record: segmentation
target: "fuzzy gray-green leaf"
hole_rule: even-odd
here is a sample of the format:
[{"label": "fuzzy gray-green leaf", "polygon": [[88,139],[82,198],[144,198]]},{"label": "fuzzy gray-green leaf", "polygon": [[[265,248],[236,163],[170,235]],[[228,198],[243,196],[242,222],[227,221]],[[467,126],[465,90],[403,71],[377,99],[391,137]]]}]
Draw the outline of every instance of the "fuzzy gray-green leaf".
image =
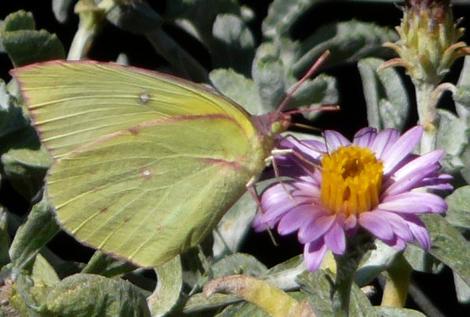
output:
[{"label": "fuzzy gray-green leaf", "polygon": [[333,281],[330,275],[327,274],[321,270],[317,271],[312,273],[310,272],[306,272],[298,276],[297,280],[300,285],[301,291],[307,295],[308,301],[313,309],[317,316],[322,316],[326,317],[335,316],[332,308],[331,295],[333,285]]},{"label": "fuzzy gray-green leaf", "polygon": [[378,67],[385,61],[377,58],[367,58],[359,61],[358,66],[362,81],[364,95],[366,100],[367,110],[367,115],[369,126],[380,129],[389,128],[403,129],[409,110],[409,102],[405,87],[400,77],[395,69],[385,69],[381,71],[377,71]]},{"label": "fuzzy gray-green leaf", "polygon": [[129,32],[140,34],[149,32],[161,27],[163,20],[157,12],[145,1],[128,0],[126,1],[116,1],[116,5],[113,6],[111,10],[108,11],[106,17],[109,22],[116,26]]},{"label": "fuzzy gray-green leaf", "polygon": [[405,308],[385,307],[375,307],[375,310],[377,314],[381,317],[425,317],[425,315],[418,311],[410,309]]},{"label": "fuzzy gray-green leaf", "polygon": [[147,298],[148,304],[152,317],[158,317],[163,316],[173,308],[178,301],[183,286],[182,269],[180,256],[176,256],[175,258],[155,269],[158,280],[158,284],[155,290],[150,297]]},{"label": "fuzzy gray-green leaf", "polygon": [[34,31],[36,30],[17,30],[19,31],[2,32],[2,43],[11,60],[16,67],[33,63],[38,62],[56,59],[65,59],[65,51],[60,41],[55,34],[51,34],[44,30]]},{"label": "fuzzy gray-green leaf", "polygon": [[253,115],[258,115],[264,113],[264,109],[256,87],[253,81],[234,71],[229,69],[215,69],[210,74],[210,79],[213,85],[222,93],[244,107],[247,111]]},{"label": "fuzzy gray-green leaf", "polygon": [[286,85],[286,72],[283,63],[279,57],[279,52],[275,46],[270,43],[266,43],[258,46],[252,68],[252,76],[258,89],[258,93],[261,99],[265,112],[270,112],[277,108],[284,96],[287,88]]},{"label": "fuzzy gray-green leaf", "polygon": [[460,154],[463,150],[464,146],[469,143],[469,134],[467,131],[467,127],[464,121],[459,118],[452,113],[446,110],[438,109],[439,121],[439,129],[437,135],[436,146],[437,148],[445,150],[448,155],[456,156]]},{"label": "fuzzy gray-green leaf", "polygon": [[32,13],[21,10],[10,14],[6,17],[2,26],[1,32],[9,32],[21,30],[35,30],[35,22]]},{"label": "fuzzy gray-green leaf", "polygon": [[10,262],[8,251],[10,243],[10,238],[8,234],[7,219],[8,216],[7,211],[3,206],[0,206],[0,269],[6,264]]},{"label": "fuzzy gray-green leaf", "polygon": [[214,316],[217,317],[269,317],[271,316],[253,304],[245,302],[246,303],[242,303],[231,305],[227,307],[220,313]]},{"label": "fuzzy gray-green leaf", "polygon": [[52,0],[52,9],[55,17],[60,23],[64,23],[68,20],[71,7],[74,2],[74,0]]},{"label": "fuzzy gray-green leaf", "polygon": [[214,40],[211,46],[211,54],[213,58],[213,62],[216,67],[229,68],[246,75],[250,75],[251,64],[254,54],[254,49],[255,41],[253,35],[248,27],[245,23],[239,16],[232,14],[218,14],[214,22],[212,32]]},{"label": "fuzzy gray-green leaf", "polygon": [[442,217],[438,215],[424,215],[422,218],[426,225],[431,236],[432,244],[431,250],[429,252],[438,259],[450,267],[455,273],[459,275],[466,284],[470,286],[470,266],[467,264],[470,263],[470,252],[467,251],[470,249],[470,244],[462,235],[458,230],[453,227]]},{"label": "fuzzy gray-green leaf", "polygon": [[35,131],[31,126],[27,126],[22,129],[3,138],[0,148],[1,160],[6,178],[8,178],[15,189],[28,200],[32,199],[38,192],[43,185],[43,180],[52,162],[51,157],[39,142]]},{"label": "fuzzy gray-green leaf", "polygon": [[301,53],[302,57],[293,65],[293,72],[297,75],[302,74],[307,70],[314,60],[320,56],[327,49],[331,51],[331,55],[324,65],[331,66],[344,63],[355,62],[362,58],[369,57],[386,57],[391,53],[381,46],[384,42],[396,40],[396,33],[390,29],[378,26],[374,24],[352,20],[352,21],[334,23],[321,27],[302,43]]},{"label": "fuzzy gray-green leaf", "polygon": [[12,263],[16,270],[20,270],[28,266],[43,246],[59,232],[60,228],[56,222],[50,206],[44,198],[40,203],[36,204],[32,209],[26,221],[18,230],[12,243],[9,252]]},{"label": "fuzzy gray-green leaf", "polygon": [[448,210],[446,218],[449,223],[453,225],[461,228],[470,229],[470,185],[458,188],[450,195],[446,197],[446,201],[448,204]]},{"label": "fuzzy gray-green leaf", "polygon": [[457,298],[460,303],[462,303],[466,304],[470,303],[470,286],[464,282],[460,276],[454,272],[453,271],[454,282]]},{"label": "fuzzy gray-green leaf", "polygon": [[223,217],[218,224],[213,234],[214,238],[213,251],[214,258],[218,258],[224,255],[233,253],[239,250],[240,246],[249,230],[251,222],[255,216],[256,210],[256,203],[253,198],[249,193],[245,193],[230,209]]},{"label": "fuzzy gray-green leaf", "polygon": [[47,309],[51,316],[72,317],[90,317],[94,316],[107,317],[150,317],[150,313],[144,296],[138,288],[126,281],[118,279],[109,279],[98,275],[86,274],[77,274],[68,277],[63,280],[52,289],[47,297]]},{"label": "fuzzy gray-green leaf", "polygon": [[264,36],[271,39],[288,35],[289,32],[292,26],[301,15],[318,3],[325,2],[325,0],[292,0],[288,1],[282,0],[274,0],[271,4],[268,10],[268,14],[263,22],[262,29]]}]

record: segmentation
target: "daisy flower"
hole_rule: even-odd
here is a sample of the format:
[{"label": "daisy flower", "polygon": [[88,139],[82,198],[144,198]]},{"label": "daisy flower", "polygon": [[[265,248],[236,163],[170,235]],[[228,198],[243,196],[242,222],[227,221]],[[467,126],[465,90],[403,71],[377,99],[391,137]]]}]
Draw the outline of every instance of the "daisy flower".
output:
[{"label": "daisy flower", "polygon": [[399,130],[387,129],[380,132],[372,128],[364,128],[357,132],[352,143],[339,133],[334,131],[324,131],[324,142],[312,140],[298,140],[291,136],[280,141],[279,149],[290,149],[291,153],[275,158],[281,175],[291,177],[287,180],[278,181],[266,189],[261,196],[261,212],[257,214],[253,224],[255,230],[260,231],[276,227],[280,235],[287,235],[297,231],[298,239],[304,246],[304,260],[308,269],[313,272],[319,267],[327,250],[331,250],[334,254],[341,255],[346,251],[346,238],[353,236],[361,227],[387,244],[401,250],[410,242],[415,242],[426,250],[430,248],[430,238],[425,226],[418,216],[425,213],[444,213],[447,209],[446,203],[441,197],[421,189],[447,190],[452,188],[449,182],[452,176],[440,173],[439,161],[444,155],[443,150],[436,150],[420,156],[412,153],[423,133],[422,127],[416,126],[400,136]]}]

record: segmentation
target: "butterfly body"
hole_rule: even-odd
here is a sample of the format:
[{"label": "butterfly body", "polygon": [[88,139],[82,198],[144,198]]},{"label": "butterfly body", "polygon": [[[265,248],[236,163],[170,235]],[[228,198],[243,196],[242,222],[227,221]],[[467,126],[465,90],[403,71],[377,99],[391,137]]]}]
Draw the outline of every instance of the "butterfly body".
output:
[{"label": "butterfly body", "polygon": [[277,132],[270,127],[277,119],[270,117],[253,117],[233,102],[201,86],[170,76],[135,68],[131,68],[108,63],[55,61],[35,64],[14,70],[13,74],[18,81],[35,126],[41,139],[55,160],[47,176],[47,190],[50,201],[55,208],[57,217],[63,228],[81,242],[145,267],[153,267],[198,244],[213,228],[224,214],[246,190],[246,184],[253,178],[260,174],[274,145]]}]

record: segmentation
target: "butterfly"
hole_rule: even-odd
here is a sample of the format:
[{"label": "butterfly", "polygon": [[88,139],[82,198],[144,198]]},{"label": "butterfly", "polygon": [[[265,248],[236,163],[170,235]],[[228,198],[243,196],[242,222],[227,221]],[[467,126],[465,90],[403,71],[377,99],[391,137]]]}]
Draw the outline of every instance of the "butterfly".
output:
[{"label": "butterfly", "polygon": [[[279,135],[290,123],[290,115],[279,110],[260,116],[252,116],[236,103],[211,89],[173,76],[137,68],[91,61],[68,62],[64,61],[51,61],[30,65],[12,70],[41,141],[52,155],[54,162],[47,175],[47,195],[55,210],[56,218],[63,229],[84,244],[144,267],[155,267],[196,245],[211,231],[223,215],[240,197],[266,166],[265,159],[270,156]],[[319,66],[311,68],[310,74]]]}]

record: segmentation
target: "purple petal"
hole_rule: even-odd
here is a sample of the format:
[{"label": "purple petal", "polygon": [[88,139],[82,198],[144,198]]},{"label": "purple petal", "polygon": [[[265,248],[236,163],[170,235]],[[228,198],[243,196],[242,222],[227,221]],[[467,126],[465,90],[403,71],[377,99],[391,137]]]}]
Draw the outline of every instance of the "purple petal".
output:
[{"label": "purple petal", "polygon": [[325,140],[325,142],[327,147],[327,151],[330,153],[334,152],[336,149],[342,146],[347,146],[351,144],[351,142],[344,137],[341,133],[331,130],[327,130],[323,133]]},{"label": "purple petal", "polygon": [[377,209],[380,209],[399,213],[412,214],[419,214],[431,212],[436,213],[441,213],[447,211],[447,205],[445,201],[440,197],[436,195],[430,193],[420,192],[408,192],[392,196],[388,196],[383,198],[383,202],[379,204]]},{"label": "purple petal", "polygon": [[304,224],[315,220],[321,213],[310,204],[306,205],[302,205],[292,208],[289,213],[285,214],[281,219],[278,226],[278,232],[282,235],[286,235],[291,233],[297,230]]},{"label": "purple petal", "polygon": [[325,235],[325,242],[327,246],[333,253],[338,254],[343,254],[345,250],[346,246],[346,242],[345,235],[344,231],[341,225],[337,222],[335,222],[330,229]]},{"label": "purple petal", "polygon": [[304,249],[304,259],[307,269],[312,272],[317,270],[320,266],[325,255],[327,250],[326,244],[321,239],[311,243],[305,244]]},{"label": "purple petal", "polygon": [[301,243],[305,244],[310,242],[316,240],[329,230],[335,221],[336,217],[335,215],[327,215],[323,216],[319,216],[316,220],[311,222],[305,226],[301,227],[298,233],[298,238]]},{"label": "purple petal", "polygon": [[421,180],[438,172],[440,168],[439,161],[444,155],[444,151],[436,150],[423,155],[409,162],[394,172],[390,179],[395,181],[394,183],[385,185],[386,190],[385,194],[394,195],[416,187],[415,185],[419,185]]},{"label": "purple petal", "polygon": [[318,160],[322,154],[326,153],[326,147],[322,142],[314,140],[299,140],[293,136],[289,135],[280,141],[277,147],[280,149],[291,149],[297,152],[308,159],[312,161]]},{"label": "purple petal", "polygon": [[386,129],[378,133],[374,141],[370,147],[376,155],[377,158],[382,159],[383,154],[393,145],[395,144],[399,137],[399,133],[398,130],[394,129]]},{"label": "purple petal", "polygon": [[396,236],[391,240],[387,241],[382,241],[391,247],[398,251],[402,251],[406,246],[406,242],[404,241],[400,238]]},{"label": "purple petal", "polygon": [[346,230],[350,230],[356,227],[357,225],[357,216],[352,214],[346,219],[344,223],[344,227]]},{"label": "purple petal", "polygon": [[382,240],[390,240],[394,238],[394,233],[390,224],[374,212],[364,212],[359,215],[359,224],[364,228],[373,234],[373,235]]},{"label": "purple petal", "polygon": [[409,154],[411,153],[416,146],[420,140],[424,129],[420,126],[416,126],[405,133],[388,149],[383,157],[384,167],[384,174],[387,174],[389,172]]},{"label": "purple petal", "polygon": [[374,128],[367,127],[361,129],[355,134],[354,138],[353,143],[361,147],[368,147],[372,144],[375,139],[377,134],[377,130]]},{"label": "purple petal", "polygon": [[429,250],[431,246],[431,242],[428,231],[427,230],[425,225],[417,216],[411,215],[406,215],[405,219],[413,235],[420,246],[425,250]]},{"label": "purple petal", "polygon": [[405,219],[399,215],[391,212],[380,210],[374,210],[373,213],[375,213],[389,223],[393,230],[394,234],[405,241],[413,241],[413,236]]},{"label": "purple petal", "polygon": [[440,175],[423,179],[417,186],[422,187],[426,187],[430,189],[441,190],[452,190],[453,188],[454,187],[450,184],[450,180],[451,182],[453,178],[451,175],[445,174],[440,174]]}]

